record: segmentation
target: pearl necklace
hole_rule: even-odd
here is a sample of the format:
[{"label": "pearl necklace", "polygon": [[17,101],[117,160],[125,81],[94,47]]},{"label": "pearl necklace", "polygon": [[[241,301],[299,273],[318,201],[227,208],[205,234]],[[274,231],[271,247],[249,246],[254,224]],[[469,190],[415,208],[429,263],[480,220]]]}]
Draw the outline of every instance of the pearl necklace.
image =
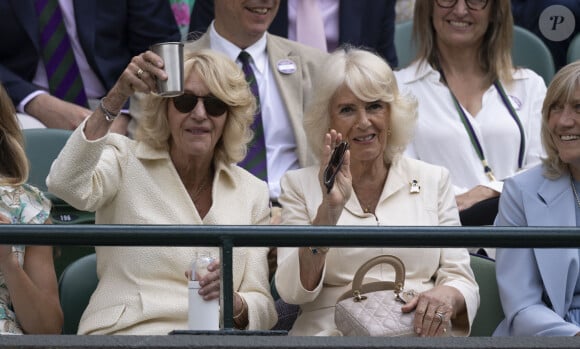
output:
[{"label": "pearl necklace", "polygon": [[573,177],[571,176],[570,175],[570,180],[572,189],[576,200],[577,205],[580,207],[580,198],[577,192]]}]

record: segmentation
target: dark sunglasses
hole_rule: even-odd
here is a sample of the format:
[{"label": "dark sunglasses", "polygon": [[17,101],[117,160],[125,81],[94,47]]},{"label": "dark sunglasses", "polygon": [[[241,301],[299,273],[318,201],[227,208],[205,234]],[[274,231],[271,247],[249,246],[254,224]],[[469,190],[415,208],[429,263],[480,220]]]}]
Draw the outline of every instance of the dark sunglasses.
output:
[{"label": "dark sunglasses", "polygon": [[223,115],[228,109],[228,105],[224,102],[214,96],[209,95],[207,96],[198,96],[191,94],[185,94],[172,98],[174,106],[179,112],[184,113],[189,113],[197,106],[198,100],[202,100],[204,108],[208,115],[213,117],[217,117]]},{"label": "dark sunglasses", "polygon": [[334,149],[329,162],[323,173],[323,178],[324,184],[327,189],[328,194],[333,187],[336,176],[340,169],[342,165],[346,151],[349,147],[349,144],[345,141],[341,141]]},{"label": "dark sunglasses", "polygon": [[[465,0],[466,5],[469,9],[474,10],[482,10],[487,6],[488,2],[488,0]],[[439,7],[446,8],[451,8],[455,6],[457,4],[458,0],[436,0],[436,2]]]}]

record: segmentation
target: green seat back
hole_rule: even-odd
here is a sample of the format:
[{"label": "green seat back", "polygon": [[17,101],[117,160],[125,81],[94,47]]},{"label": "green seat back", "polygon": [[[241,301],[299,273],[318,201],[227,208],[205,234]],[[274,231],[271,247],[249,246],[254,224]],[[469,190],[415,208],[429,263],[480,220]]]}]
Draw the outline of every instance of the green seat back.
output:
[{"label": "green seat back", "polygon": [[51,166],[72,133],[70,130],[54,129],[47,128],[45,129],[24,129],[23,133],[25,141],[25,149],[30,165],[30,169],[28,183],[40,189],[52,202],[51,220],[56,224],[89,224],[94,223],[95,217],[93,212],[80,211],[74,208],[59,198],[47,191],[46,180]]},{"label": "green seat back", "polygon": [[578,33],[572,40],[568,48],[567,57],[567,63],[571,63],[580,60],[580,33]]},{"label": "green seat back", "polygon": [[23,131],[25,142],[25,149],[30,165],[30,169],[28,183],[36,187],[42,191],[47,193],[47,187],[45,181],[53,161],[58,155],[73,131],[67,130],[45,128],[47,129],[24,129]]},{"label": "green seat back", "polygon": [[60,301],[64,316],[63,334],[76,334],[78,329],[79,322],[82,315],[89,302],[91,296],[96,288],[98,281],[96,270],[96,255],[93,253],[77,260],[70,264],[63,272],[59,279],[59,293]]},{"label": "green seat back", "polygon": [[546,45],[538,36],[524,28],[515,25],[513,35],[512,58],[514,65],[528,68],[534,71],[544,79],[546,85],[548,85],[555,73],[555,65],[551,53]]},{"label": "green seat back", "polygon": [[409,65],[416,56],[416,49],[412,41],[412,32],[413,20],[403,22],[395,24],[394,42],[398,59],[398,68],[403,68]]},{"label": "green seat back", "polygon": [[480,306],[473,323],[470,336],[491,336],[493,332],[502,320],[504,316],[499,296],[498,288],[495,273],[495,263],[493,260],[475,255],[471,255],[471,267],[474,273],[476,281],[479,285],[480,299]]}]

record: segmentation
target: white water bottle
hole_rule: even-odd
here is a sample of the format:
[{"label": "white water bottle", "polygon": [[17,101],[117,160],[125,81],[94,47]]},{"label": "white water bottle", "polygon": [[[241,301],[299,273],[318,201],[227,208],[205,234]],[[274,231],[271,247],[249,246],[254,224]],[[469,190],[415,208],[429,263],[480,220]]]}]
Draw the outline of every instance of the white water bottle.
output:
[{"label": "white water bottle", "polygon": [[192,269],[191,275],[192,279],[188,283],[189,298],[188,321],[188,330],[219,330],[219,320],[220,310],[218,298],[208,301],[204,300],[198,292],[200,288],[199,279],[208,273],[207,267],[214,259],[209,252],[201,252],[196,254],[192,262]]}]

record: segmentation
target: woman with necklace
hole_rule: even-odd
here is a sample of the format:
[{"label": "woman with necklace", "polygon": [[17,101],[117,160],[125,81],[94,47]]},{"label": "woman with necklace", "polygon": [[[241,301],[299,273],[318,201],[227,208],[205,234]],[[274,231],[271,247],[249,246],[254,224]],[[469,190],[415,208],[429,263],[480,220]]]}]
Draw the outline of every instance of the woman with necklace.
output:
[{"label": "woman with necklace", "polygon": [[[580,199],[578,195],[580,188],[580,60],[562,68],[554,77],[548,88],[542,111],[542,122],[541,139],[547,154],[543,164],[507,180],[500,201],[498,215],[495,222],[495,226],[580,226]],[[498,249],[496,255],[496,275],[505,318],[493,334],[499,336],[580,336],[580,249],[556,249],[534,248],[530,249]]]},{"label": "woman with necklace", "polygon": [[451,179],[463,225],[491,225],[496,214],[498,198],[502,190],[503,180],[526,168],[539,164],[542,150],[538,135],[540,128],[540,111],[546,88],[543,79],[531,70],[514,67],[511,58],[513,23],[509,0],[436,0],[432,1],[416,1],[413,34],[418,50],[417,58],[410,66],[396,73],[401,89],[411,91],[419,101],[419,118],[414,138],[405,152],[408,156],[447,168],[450,172]]},{"label": "woman with necklace", "polygon": [[[413,128],[416,117],[416,101],[400,94],[391,69],[383,59],[367,51],[347,47],[333,53],[324,64],[326,73],[317,78],[316,94],[305,115],[304,125],[311,145],[319,155],[320,165],[288,172],[281,181],[282,193],[280,197],[283,224],[400,226],[405,225],[459,225],[458,213],[449,179],[448,171],[443,168],[401,156]],[[403,248],[389,247],[355,248],[301,247],[297,248],[279,248],[275,280],[278,292],[285,303],[301,305],[301,311],[289,335],[341,335],[334,322],[334,311],[337,298],[349,289],[355,272],[364,262],[378,255],[389,254],[399,257],[405,264],[407,275],[405,288],[417,290],[417,296],[401,308],[405,312],[415,311],[415,333],[420,336],[467,335],[479,304],[478,288],[471,270],[467,250],[448,248]],[[366,275],[376,280],[394,280],[394,271],[375,268]],[[337,156],[331,156],[331,150],[338,144],[338,149],[346,149],[342,166]],[[348,147],[341,145],[346,140]],[[330,171],[325,170],[330,163]]]},{"label": "woman with necklace", "polygon": [[[167,79],[161,58],[150,51],[134,57],[114,86],[101,101],[99,108],[76,129],[53,165],[47,180],[49,190],[80,210],[96,211],[96,224],[174,224],[241,225],[268,224],[270,214],[268,185],[235,164],[245,157],[247,144],[252,136],[250,128],[256,103],[240,68],[225,56],[208,50],[186,52],[184,59],[184,94],[168,99],[149,92],[156,92],[156,79]],[[184,276],[197,252],[211,249],[216,256],[218,248],[188,247],[116,247],[96,246],[99,283],[79,324],[79,334],[121,334],[162,335],[174,330],[187,330],[188,299],[187,280]],[[234,323],[238,329],[269,329],[276,323],[276,314],[268,280],[267,248],[236,248],[233,253]],[[128,99],[135,91],[147,93],[135,141],[109,132],[113,120]],[[220,293],[220,270],[217,260],[208,267],[209,272],[199,280],[202,286],[199,292],[206,299],[216,299]]]}]

